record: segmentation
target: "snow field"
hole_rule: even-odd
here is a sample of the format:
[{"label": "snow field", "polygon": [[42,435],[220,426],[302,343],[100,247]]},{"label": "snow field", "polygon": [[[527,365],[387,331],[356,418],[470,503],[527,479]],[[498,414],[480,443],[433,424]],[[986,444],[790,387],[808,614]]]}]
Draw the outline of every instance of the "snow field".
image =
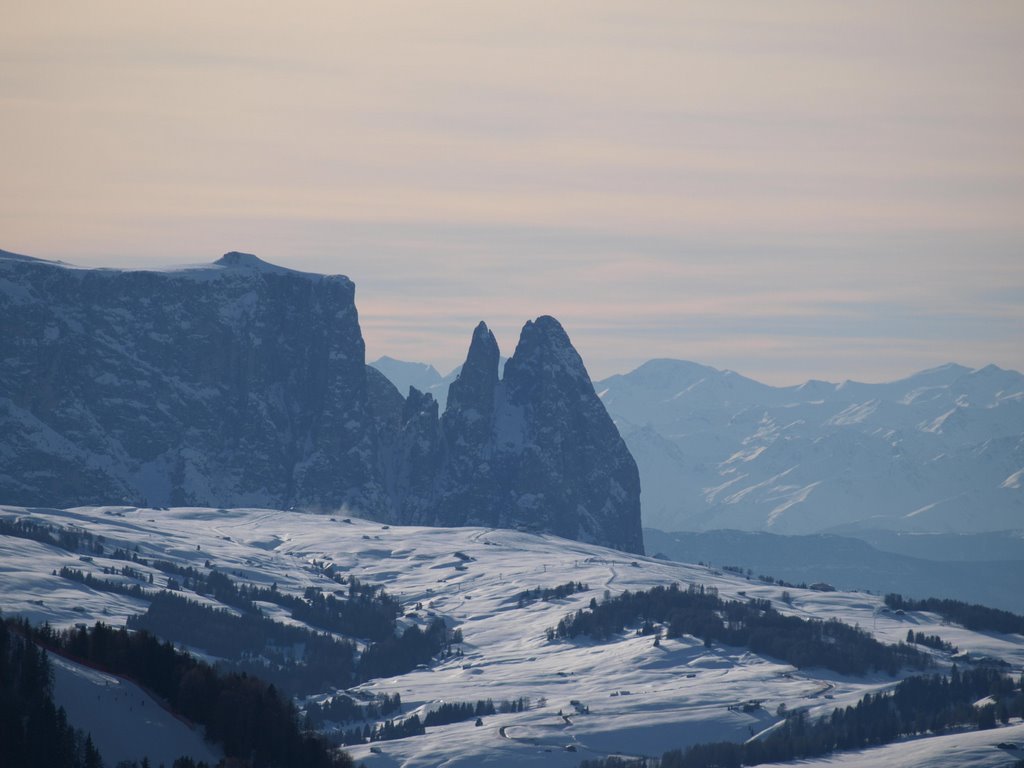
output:
[{"label": "snow field", "polygon": [[[585,756],[659,754],[668,749],[714,740],[743,740],[775,724],[777,706],[823,713],[895,683],[884,675],[848,679],[827,670],[803,670],[735,648],[707,646],[693,637],[660,641],[628,634],[611,643],[547,641],[545,632],[567,614],[604,595],[674,583],[715,585],[723,598],[764,597],[783,612],[856,624],[888,643],[904,640],[908,629],[936,634],[967,652],[1004,657],[1018,673],[1024,666],[1024,638],[976,633],[943,624],[934,614],[884,614],[881,597],[866,594],[792,589],[793,606],[781,604],[782,588],[697,566],[641,557],[554,537],[506,530],[385,526],[340,512],[333,516],[263,510],[85,508],[63,511],[0,507],[0,517],[26,517],[60,526],[75,525],[106,538],[106,547],[139,547],[139,556],[203,568],[206,560],[234,579],[300,594],[309,585],[341,589],[318,570],[329,563],[365,582],[382,584],[402,601],[407,616],[400,623],[425,625],[435,614],[463,632],[463,655],[398,677],[374,680],[360,687],[368,693],[400,693],[404,705],[401,717],[424,713],[444,702],[531,699],[528,711],[486,716],[480,728],[473,721],[428,728],[426,735],[369,745],[348,748],[366,766],[464,766],[575,765]],[[0,536],[0,610],[61,626],[98,620],[120,625],[128,614],[145,611],[145,602],[87,588],[49,574],[65,565],[98,572],[103,565],[119,567],[125,562],[97,556],[88,564],[75,554],[22,539]],[[553,587],[568,581],[583,581],[590,589],[566,598],[516,607],[519,592],[537,587]],[[763,707],[747,713],[728,708],[752,699],[763,700]],[[929,738],[892,746],[913,756]],[[161,587],[166,574],[133,564]],[[282,609],[266,607],[274,619],[292,621]],[[987,732],[997,743],[1009,728]],[[936,655],[940,669],[950,664],[948,657]]]}]

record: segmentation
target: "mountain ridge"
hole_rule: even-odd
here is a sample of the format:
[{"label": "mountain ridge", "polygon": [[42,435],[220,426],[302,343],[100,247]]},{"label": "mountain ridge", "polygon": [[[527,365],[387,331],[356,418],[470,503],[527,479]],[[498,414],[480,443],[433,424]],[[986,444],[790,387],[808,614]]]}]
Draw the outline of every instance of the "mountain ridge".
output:
[{"label": "mountain ridge", "polygon": [[[332,511],[347,508],[378,519],[457,525],[473,521],[545,530],[642,551],[636,467],[593,390],[583,364],[560,324],[547,316],[527,323],[517,351],[519,376],[498,382],[499,352],[484,323],[476,330],[494,344],[480,370],[491,369],[479,386],[472,384],[477,337],[454,388],[480,390],[474,404],[447,403],[442,415],[431,397],[413,389],[401,394],[383,375],[367,365],[352,280],[343,275],[317,275],[276,266],[250,254],[232,251],[211,264],[158,270],[86,269],[28,258],[0,258],[0,314],[6,321],[0,344],[0,426],[6,437],[0,448],[0,500],[12,503],[71,506],[93,503],[250,505]],[[553,439],[547,431],[557,420],[585,446]],[[554,360],[571,374],[550,379]],[[520,392],[513,408],[506,407],[503,393]],[[522,441],[505,441],[517,420]],[[532,365],[530,355],[544,357],[545,366]],[[497,430],[481,429],[479,415]],[[532,414],[546,412],[543,424]]]}]

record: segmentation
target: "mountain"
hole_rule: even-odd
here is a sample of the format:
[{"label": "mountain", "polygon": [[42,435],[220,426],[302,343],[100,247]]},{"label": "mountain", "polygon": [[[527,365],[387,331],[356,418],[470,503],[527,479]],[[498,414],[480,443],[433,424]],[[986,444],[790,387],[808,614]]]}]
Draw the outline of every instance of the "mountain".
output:
[{"label": "mountain", "polygon": [[396,502],[399,520],[432,525],[484,525],[549,531],[568,538],[604,544],[633,552],[642,552],[639,498],[640,490],[637,466],[595,392],[586,369],[559,322],[544,315],[525,324],[515,351],[504,367],[504,378],[499,378],[500,351],[492,333],[482,321],[474,331],[465,363],[449,389],[446,408],[439,420],[435,400],[411,387],[400,422],[399,437],[392,449],[401,455],[391,465],[399,467]]},{"label": "mountain", "polygon": [[594,384],[635,458],[640,471],[644,525],[669,531],[731,529],[801,534],[879,529],[959,533],[1024,529],[1024,497],[1019,479],[1024,465],[1024,375],[991,365],[975,371],[952,363],[883,384],[810,382],[794,387],[772,387],[731,372],[678,360],[653,360],[632,371]]},{"label": "mountain", "polygon": [[[0,252],[0,360],[0,500],[10,503],[71,506],[100,503],[291,507],[318,510],[348,508],[381,520],[449,525],[472,523],[517,526],[642,551],[637,470],[565,332],[552,317],[528,323],[504,381],[498,381],[499,353],[474,342],[442,416],[434,399],[413,386],[405,397],[377,369],[367,366],[352,282],[347,277],[303,273],[266,263],[253,255],[233,252],[209,265],[160,271],[87,269]],[[430,369],[416,372],[428,384]]]},{"label": "mountain", "polygon": [[[65,510],[0,507],[0,524],[21,523],[20,536],[0,532],[0,609],[5,617],[18,616],[63,629],[102,621],[118,626],[149,611],[159,591],[171,585],[175,595],[222,609],[221,620],[247,611],[224,585],[233,584],[266,590],[250,614],[254,627],[266,620],[344,640],[352,637],[319,623],[324,617],[308,609],[310,596],[330,596],[338,606],[375,604],[352,597],[352,578],[374,594],[381,586],[398,601],[397,630],[419,634],[437,621],[460,633],[451,650],[339,690],[313,675],[316,690],[296,701],[303,709],[347,697],[363,705],[400,693],[400,710],[382,716],[318,723],[330,733],[425,716],[447,705],[491,699],[499,711],[463,721],[427,727],[423,734],[347,747],[357,761],[368,766],[569,766],[614,753],[652,755],[696,743],[764,737],[783,720],[782,711],[804,712],[811,723],[855,704],[865,695],[888,692],[902,676],[921,673],[906,667],[897,673],[842,674],[820,666],[798,667],[772,655],[686,633],[667,637],[664,625],[657,645],[633,617],[607,637],[547,638],[547,630],[594,601],[678,583],[733,601],[761,600],[785,616],[854,625],[882,643],[905,641],[908,631],[939,637],[966,655],[1005,659],[1017,679],[1024,660],[1024,636],[971,630],[926,611],[889,611],[880,597],[864,593],[791,588],[712,568],[638,556],[554,536],[483,527],[451,528],[389,526],[357,518],[331,518],[278,510],[108,507]],[[954,729],[953,737],[928,731],[887,746],[831,755],[827,764],[916,766],[1007,765],[998,743],[1024,741],[1024,724],[1016,717],[992,730]],[[123,728],[107,731],[101,745],[113,757],[123,751],[137,759],[142,734],[154,732],[158,713],[136,697],[116,710]],[[94,693],[84,687],[76,699],[58,698],[86,726],[88,701],[107,703],[126,684],[94,672]],[[251,655],[253,666],[291,655],[295,675],[318,658],[299,649],[271,644]],[[209,647],[222,637],[212,629],[176,643],[211,661],[230,662]],[[974,667],[965,657],[918,645],[936,664],[923,674],[948,674],[955,660],[961,672]],[[46,527],[67,533],[44,542]],[[100,580],[87,585],[75,572]],[[198,582],[216,583],[221,589],[202,588]],[[524,700],[521,709],[501,705]]]}]

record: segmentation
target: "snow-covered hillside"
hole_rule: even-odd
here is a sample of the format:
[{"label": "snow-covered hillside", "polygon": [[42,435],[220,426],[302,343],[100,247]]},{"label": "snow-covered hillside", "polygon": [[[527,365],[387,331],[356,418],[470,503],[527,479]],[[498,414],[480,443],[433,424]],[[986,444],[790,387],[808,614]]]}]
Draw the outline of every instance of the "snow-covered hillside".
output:
[{"label": "snow-covered hillside", "polygon": [[628,374],[613,376],[594,385],[636,459],[641,475],[643,524],[665,530],[733,529],[799,533],[875,528],[915,531],[979,532],[1024,528],[1024,493],[1020,479],[1024,461],[1024,375],[992,365],[974,371],[952,363],[886,384],[808,382],[795,387],[772,387],[734,373],[678,360],[653,360]]},{"label": "snow-covered hillside", "polygon": [[172,714],[147,692],[128,680],[53,656],[54,698],[56,704],[65,708],[69,719],[76,727],[90,733],[94,743],[108,765],[113,766],[124,760],[140,760],[147,756],[153,765],[171,765],[175,759],[184,755],[213,764],[221,758],[220,752],[205,741],[201,730],[190,725]]},{"label": "snow-covered hillside", "polygon": [[[566,614],[608,594],[674,583],[714,585],[725,598],[763,597],[788,614],[854,623],[890,644],[905,639],[908,629],[934,634],[970,653],[1004,658],[1018,673],[1024,665],[1024,636],[973,633],[928,614],[899,615],[886,611],[879,596],[793,589],[791,607],[781,602],[783,588],[696,566],[646,558],[546,535],[481,528],[391,527],[338,514],[332,517],[266,510],[91,508],[53,510],[0,507],[0,519],[24,519],[101,534],[108,550],[122,546],[148,561],[162,560],[200,570],[211,566],[237,580],[300,595],[311,585],[330,590],[336,585],[324,576],[324,565],[387,588],[405,607],[404,625],[425,624],[436,615],[463,633],[462,654],[402,675],[363,683],[360,692],[401,694],[404,716],[425,713],[445,702],[530,699],[526,711],[484,716],[481,727],[470,721],[428,728],[426,734],[350,750],[369,766],[576,765],[583,757],[615,753],[656,755],[667,749],[710,740],[744,740],[775,723],[778,705],[823,713],[893,684],[886,676],[844,677],[825,670],[804,670],[733,647],[707,646],[692,636],[660,642],[628,633],[610,642],[549,641],[545,631]],[[0,535],[0,610],[62,627],[99,620],[117,625],[147,608],[146,600],[93,589],[53,574],[64,565],[97,573],[125,564],[107,557],[83,555],[22,538]],[[1021,739],[1021,725],[971,735],[973,753],[993,755],[977,763],[998,765],[998,741]],[[516,596],[523,590],[571,582],[584,582],[589,589],[566,598],[520,606]],[[136,563],[141,578],[106,576],[152,589],[166,585],[167,572]],[[885,758],[896,765],[931,765],[934,751],[919,759]],[[918,754],[920,741],[884,748],[902,755]],[[294,623],[284,610],[267,605],[267,614]],[[730,706],[761,699],[761,706],[748,712]],[[950,665],[948,654],[934,653],[940,668]]]}]

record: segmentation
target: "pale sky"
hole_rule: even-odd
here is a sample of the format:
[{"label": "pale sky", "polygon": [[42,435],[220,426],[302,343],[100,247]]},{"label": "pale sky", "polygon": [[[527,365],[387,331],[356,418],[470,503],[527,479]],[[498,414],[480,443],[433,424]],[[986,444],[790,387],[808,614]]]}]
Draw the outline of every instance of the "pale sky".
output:
[{"label": "pale sky", "polygon": [[143,267],[212,261],[228,250],[244,250],[289,268],[349,275],[354,281],[369,360],[383,354],[451,368],[463,358],[475,322],[486,319],[509,355],[524,320],[547,313],[561,319],[595,378],[629,370],[652,356],[691,359],[784,385],[814,378],[885,380],[948,361],[1024,369],[1024,2],[604,2],[185,2],[0,2],[0,249],[85,265]]}]

